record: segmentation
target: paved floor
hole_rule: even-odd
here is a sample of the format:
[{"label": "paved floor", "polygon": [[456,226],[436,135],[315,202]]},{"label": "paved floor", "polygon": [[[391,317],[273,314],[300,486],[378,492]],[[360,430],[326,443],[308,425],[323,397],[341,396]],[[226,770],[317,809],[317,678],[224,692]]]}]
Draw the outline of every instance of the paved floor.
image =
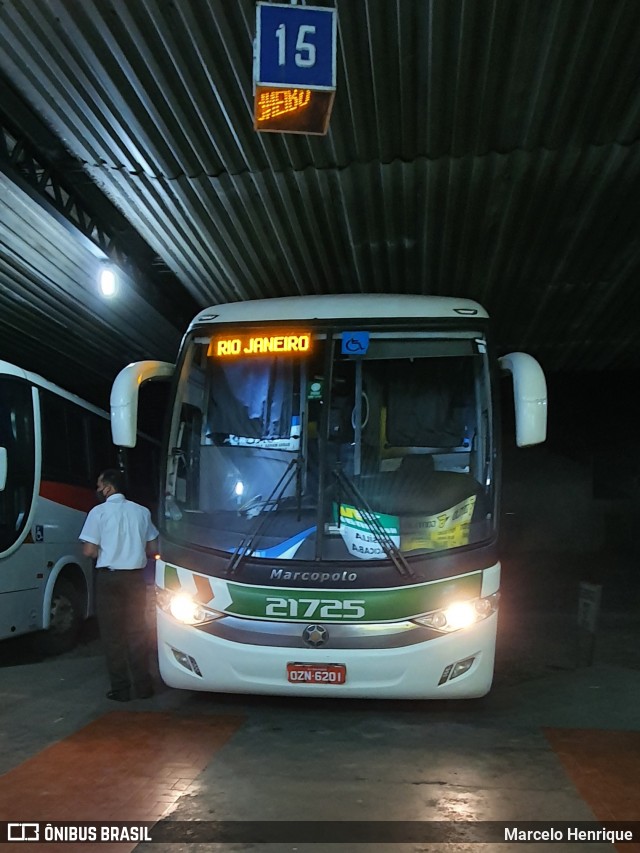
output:
[{"label": "paved floor", "polygon": [[[0,647],[0,820],[95,820],[167,821],[183,833],[173,843],[29,845],[28,850],[97,850],[106,853],[185,853],[189,851],[384,851],[475,851],[497,847],[464,839],[464,829],[474,821],[640,821],[640,617],[607,612],[602,618],[592,666],[584,666],[573,613],[526,611],[521,605],[502,607],[495,687],[486,699],[470,702],[330,701],[202,694],[165,689],[150,699],[117,706],[105,698],[106,683],[99,639],[89,630],[81,647],[57,659],[40,660],[15,640]],[[308,821],[306,835],[261,842],[262,835],[226,844],[198,843],[184,828],[208,821],[260,822],[283,829],[291,822]],[[404,838],[396,843],[382,839],[386,824],[380,824],[380,843],[361,844],[358,837],[331,839],[337,821],[362,823],[435,821],[449,830],[441,841]],[[528,850],[613,850],[609,843],[527,844]],[[3,852],[24,851],[25,844],[5,844]],[[496,848],[507,853],[523,845],[508,842]],[[620,845],[617,850],[637,853],[640,845]],[[309,839],[310,826],[317,828],[318,838]]]}]

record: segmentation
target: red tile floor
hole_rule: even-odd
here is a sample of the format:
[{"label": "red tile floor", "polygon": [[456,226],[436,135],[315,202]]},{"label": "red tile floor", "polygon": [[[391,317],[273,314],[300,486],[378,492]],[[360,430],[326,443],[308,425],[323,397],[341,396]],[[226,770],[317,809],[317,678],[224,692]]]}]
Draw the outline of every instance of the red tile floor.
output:
[{"label": "red tile floor", "polygon": [[[243,718],[225,715],[181,716],[166,713],[114,711],[105,715],[66,739],[52,745],[0,777],[0,820],[59,821],[105,821],[156,822],[169,814],[180,797],[197,790],[197,778],[216,753],[244,722]],[[547,728],[545,734],[571,780],[599,821],[640,821],[640,732]],[[128,853],[136,847],[136,843],[100,844],[100,853]],[[640,844],[618,845],[620,853],[639,853]],[[61,845],[41,845],[30,842],[29,851],[60,849]],[[25,851],[23,844],[3,844],[3,853]],[[65,851],[86,849],[86,845],[65,843]]]},{"label": "red tile floor", "polygon": [[[598,820],[605,821],[640,821],[640,731],[614,731],[583,729],[561,729],[549,728],[544,730],[547,739],[558,756],[567,774]],[[625,844],[615,845],[623,853],[640,853],[640,844]]]},{"label": "red tile floor", "polygon": [[[214,754],[243,724],[241,717],[215,715],[182,717],[165,713],[113,711],[86,726],[71,736],[45,749],[32,758],[0,777],[0,821],[108,821],[155,822],[168,814],[180,797],[197,789],[196,778],[210,762]],[[126,853],[136,847],[135,843],[102,844],[99,853]],[[40,845],[33,842],[28,845],[31,852],[60,849],[61,845]],[[24,844],[3,844],[3,853],[24,851]],[[66,843],[64,850],[82,850],[87,845]]]}]

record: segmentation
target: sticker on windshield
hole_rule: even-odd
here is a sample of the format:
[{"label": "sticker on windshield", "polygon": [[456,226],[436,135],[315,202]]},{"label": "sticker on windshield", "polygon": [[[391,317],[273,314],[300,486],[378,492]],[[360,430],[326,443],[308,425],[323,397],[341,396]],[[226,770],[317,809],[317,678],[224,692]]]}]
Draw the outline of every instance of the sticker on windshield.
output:
[{"label": "sticker on windshield", "polygon": [[385,559],[386,554],[382,543],[386,537],[405,553],[416,550],[433,551],[463,546],[469,543],[469,528],[476,500],[476,495],[467,498],[447,510],[428,516],[400,517],[379,513],[372,513],[378,524],[368,522],[356,507],[346,504],[340,504],[339,511],[340,515],[339,528],[344,543],[352,557],[366,560]]},{"label": "sticker on windshield", "polygon": [[342,538],[350,554],[354,557],[367,560],[378,559],[384,559],[386,555],[381,543],[386,535],[397,548],[400,544],[398,517],[379,513],[373,513],[381,530],[371,526],[356,507],[346,504],[340,504],[339,511],[340,515],[339,527]]},{"label": "sticker on windshield", "polygon": [[473,495],[447,510],[430,516],[409,517],[401,519],[401,547],[404,552],[416,550],[440,550],[462,546],[469,543],[469,528],[477,496]]}]

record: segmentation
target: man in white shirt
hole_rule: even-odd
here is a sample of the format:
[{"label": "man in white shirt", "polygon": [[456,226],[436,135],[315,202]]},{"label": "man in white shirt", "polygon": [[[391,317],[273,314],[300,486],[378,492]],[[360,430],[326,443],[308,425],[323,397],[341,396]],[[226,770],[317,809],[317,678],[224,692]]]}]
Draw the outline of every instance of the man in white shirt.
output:
[{"label": "man in white shirt", "polygon": [[96,559],[96,608],[101,637],[104,645],[111,688],[106,697],[118,701],[127,701],[132,698],[146,698],[154,694],[149,670],[149,643],[146,618],[146,584],[143,573],[148,557],[156,553],[158,531],[152,522],[149,510],[134,502],[127,500],[122,492],[123,480],[121,472],[115,469],[107,469],[97,479],[97,495],[104,502],[89,512],[79,538],[83,543],[83,554]]}]

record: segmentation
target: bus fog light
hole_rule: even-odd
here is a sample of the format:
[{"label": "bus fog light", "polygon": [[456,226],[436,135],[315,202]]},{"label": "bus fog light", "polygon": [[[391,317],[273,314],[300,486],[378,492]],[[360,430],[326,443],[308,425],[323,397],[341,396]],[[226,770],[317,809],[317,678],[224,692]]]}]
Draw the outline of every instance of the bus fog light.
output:
[{"label": "bus fog light", "polygon": [[177,662],[183,667],[191,670],[191,667],[188,655],[175,649],[172,649],[172,652]]},{"label": "bus fog light", "polygon": [[452,680],[457,677],[465,673],[470,669],[474,662],[475,657],[471,657],[455,663],[452,668],[449,680]]},{"label": "bus fog light", "polygon": [[172,648],[171,650],[177,662],[183,667],[193,672],[198,676],[202,677],[201,671],[195,659],[189,655],[176,649]]}]

